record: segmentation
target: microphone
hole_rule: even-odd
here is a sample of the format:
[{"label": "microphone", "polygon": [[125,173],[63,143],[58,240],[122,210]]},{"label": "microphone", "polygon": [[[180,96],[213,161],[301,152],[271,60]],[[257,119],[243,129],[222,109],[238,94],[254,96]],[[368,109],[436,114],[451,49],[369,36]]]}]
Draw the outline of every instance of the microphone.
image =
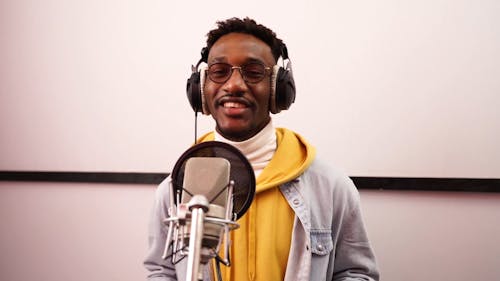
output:
[{"label": "microphone", "polygon": [[[197,157],[188,159],[186,163],[183,187],[185,192],[181,199],[182,204],[186,204],[192,215],[191,222],[188,221],[184,226],[184,231],[187,235],[181,234],[177,239],[183,239],[186,244],[189,240],[189,252],[193,253],[190,257],[196,258],[199,255],[199,261],[188,261],[188,265],[206,264],[210,258],[215,257],[220,244],[220,238],[224,230],[224,219],[228,220],[227,223],[231,220],[231,214],[226,212],[226,210],[231,210],[231,200],[227,198],[228,192],[228,188],[232,187],[229,179],[230,169],[230,162],[223,158]],[[197,233],[201,227],[201,241],[198,233]],[[200,240],[199,245],[191,245],[191,243],[198,243],[197,240]],[[195,222],[200,223],[201,220],[201,226],[195,226]],[[194,218],[196,213],[198,216],[198,221]],[[215,221],[210,219],[215,217]],[[199,208],[203,211],[201,214]],[[190,233],[186,232],[190,229]],[[192,270],[196,272],[196,268]]]},{"label": "microphone", "polygon": [[[253,198],[255,191],[255,176],[249,162],[239,150],[228,144],[213,141],[195,145],[183,154],[174,167],[170,184],[170,202],[167,219],[163,222],[168,225],[168,230],[163,259],[171,257],[173,265],[187,257],[187,265],[186,280],[190,281],[203,280],[202,266],[207,264],[211,258],[216,258],[217,262],[222,262],[225,266],[230,266],[229,247],[231,243],[229,232],[239,227],[235,221],[245,213]],[[222,258],[218,255],[222,242],[224,246]],[[217,273],[220,280],[219,268]],[[171,254],[167,255],[171,247]]]}]

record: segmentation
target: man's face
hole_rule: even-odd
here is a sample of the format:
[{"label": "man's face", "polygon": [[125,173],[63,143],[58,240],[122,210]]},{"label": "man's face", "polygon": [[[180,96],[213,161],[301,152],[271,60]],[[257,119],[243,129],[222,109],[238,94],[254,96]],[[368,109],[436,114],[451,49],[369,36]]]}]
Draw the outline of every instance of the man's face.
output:
[{"label": "man's face", "polygon": [[[254,83],[245,82],[240,72],[236,68],[225,83],[215,83],[207,77],[204,88],[204,93],[208,109],[215,120],[217,131],[226,138],[235,141],[245,140],[257,134],[270,120],[269,110],[270,84],[270,71],[266,71],[266,76],[260,82]],[[210,50],[208,58],[208,65],[220,62],[239,67],[252,62],[259,62],[271,68],[275,63],[270,47],[265,43],[252,35],[240,33],[230,33],[218,39]]]}]

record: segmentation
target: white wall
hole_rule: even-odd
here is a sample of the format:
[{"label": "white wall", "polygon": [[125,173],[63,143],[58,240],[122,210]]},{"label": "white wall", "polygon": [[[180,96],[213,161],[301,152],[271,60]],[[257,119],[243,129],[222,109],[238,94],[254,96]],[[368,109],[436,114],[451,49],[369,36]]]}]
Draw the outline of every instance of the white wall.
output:
[{"label": "white wall", "polygon": [[[73,281],[144,280],[145,272],[141,264],[146,251],[148,218],[154,194],[154,187],[143,185],[68,184],[64,183],[16,183],[2,182],[0,186],[0,220],[2,224],[0,234],[0,280],[19,281],[37,280],[42,281]],[[460,281],[479,280],[497,280],[500,275],[500,244],[497,239],[500,235],[500,203],[500,194],[469,193],[361,191],[363,210],[370,238],[377,256],[383,280],[435,281],[448,280]]]},{"label": "white wall", "polygon": [[[5,0],[0,3],[0,170],[155,172],[168,172],[177,158],[192,141],[192,113],[185,98],[184,88],[190,65],[198,60],[205,34],[217,19],[248,15],[275,29],[288,45],[298,89],[297,103],[288,111],[275,117],[276,124],[291,127],[306,136],[320,151],[353,176],[457,177],[500,178],[500,95],[500,31],[499,27],[500,2],[494,0],[434,1],[257,1],[244,5],[229,1],[194,3],[156,0],[148,1],[119,0],[62,1]],[[147,220],[154,190],[153,186],[50,183],[18,183],[0,182],[0,280],[27,280],[141,280],[145,273],[140,265],[146,249]],[[363,191],[362,195],[368,229],[378,257],[384,280],[493,280],[500,276],[499,194],[384,191]],[[209,118],[200,118],[200,132],[213,127]]]},{"label": "white wall", "polygon": [[378,260],[382,274],[382,280],[393,281],[402,280],[417,281],[424,280],[428,281],[449,280],[461,281],[472,280],[497,280],[500,275],[500,246],[499,242],[500,226],[498,222],[500,215],[500,194],[458,193],[436,192],[362,191],[361,195],[366,223]]},{"label": "white wall", "polygon": [[137,185],[73,184],[61,183],[16,183],[0,182],[0,220],[2,224],[0,234],[0,280],[17,281],[39,280],[44,281],[75,281],[144,280],[146,275],[142,263],[147,247],[147,228],[149,211],[152,206],[154,187]]},{"label": "white wall", "polygon": [[[47,1],[20,0],[1,2],[0,17],[0,99],[1,153],[0,169],[27,170],[65,170],[165,172],[193,140],[193,114],[185,97],[185,82],[190,73],[190,65],[197,62],[207,31],[213,28],[216,20],[236,16],[251,16],[274,29],[288,44],[298,90],[297,101],[289,111],[276,116],[276,124],[291,127],[306,136],[327,157],[334,159],[352,175],[362,176],[459,177],[500,177],[500,95],[500,28],[500,2],[495,0],[349,1],[254,1],[250,4],[240,5],[227,1],[197,3],[172,1],[97,0],[83,1],[51,0]],[[200,118],[200,132],[214,128],[210,118]]]}]

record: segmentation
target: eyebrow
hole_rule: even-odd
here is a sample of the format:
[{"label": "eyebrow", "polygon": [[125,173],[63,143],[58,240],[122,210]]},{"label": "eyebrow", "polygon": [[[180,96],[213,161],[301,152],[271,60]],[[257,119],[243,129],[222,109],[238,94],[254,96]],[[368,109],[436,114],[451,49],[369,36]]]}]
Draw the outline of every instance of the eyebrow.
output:
[{"label": "eyebrow", "polygon": [[217,62],[224,62],[226,61],[226,57],[217,57],[213,59],[212,58],[212,63]]},{"label": "eyebrow", "polygon": [[[245,59],[245,60],[242,64],[242,65],[250,63],[260,63],[266,65],[267,65],[264,61],[256,58],[248,57],[250,58]],[[223,56],[219,57],[217,57],[213,59],[212,60],[209,64],[218,63],[227,63],[227,58]]]}]

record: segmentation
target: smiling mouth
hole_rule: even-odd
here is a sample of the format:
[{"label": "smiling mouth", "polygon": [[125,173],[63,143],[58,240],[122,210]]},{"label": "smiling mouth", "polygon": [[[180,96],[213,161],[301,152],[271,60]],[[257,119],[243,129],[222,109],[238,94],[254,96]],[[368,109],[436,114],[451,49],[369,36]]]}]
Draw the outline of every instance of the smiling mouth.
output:
[{"label": "smiling mouth", "polygon": [[244,104],[237,102],[225,102],[221,105],[225,108],[245,108],[248,107]]}]

